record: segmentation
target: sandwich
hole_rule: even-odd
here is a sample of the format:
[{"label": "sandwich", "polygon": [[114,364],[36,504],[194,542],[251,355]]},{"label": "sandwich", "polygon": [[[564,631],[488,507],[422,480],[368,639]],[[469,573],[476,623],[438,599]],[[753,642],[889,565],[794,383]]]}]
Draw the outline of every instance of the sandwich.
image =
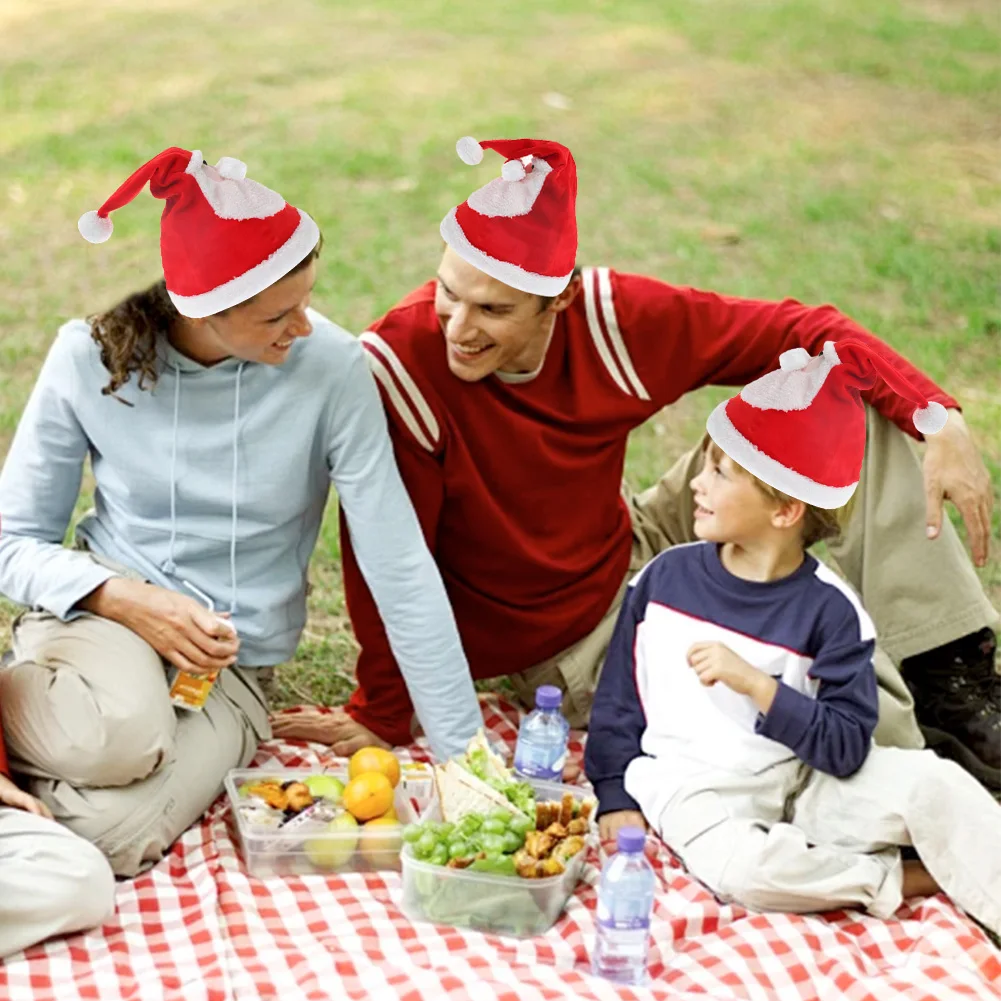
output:
[{"label": "sandwich", "polygon": [[535,817],[535,795],[533,787],[529,783],[517,780],[512,771],[505,766],[502,758],[491,749],[481,728],[469,743],[465,753],[435,767],[434,774],[443,821],[453,822],[470,813],[506,812],[531,818]]}]

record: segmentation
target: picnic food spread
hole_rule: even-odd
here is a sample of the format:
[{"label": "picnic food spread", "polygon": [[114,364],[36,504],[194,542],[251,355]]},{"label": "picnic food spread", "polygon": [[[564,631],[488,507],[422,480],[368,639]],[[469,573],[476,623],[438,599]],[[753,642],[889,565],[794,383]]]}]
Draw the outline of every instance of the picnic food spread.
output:
[{"label": "picnic food spread", "polygon": [[428,821],[405,828],[402,837],[417,859],[454,869],[464,869],[532,879],[560,875],[565,871],[569,859],[585,848],[593,804],[589,799],[581,803],[568,791],[560,801],[538,802],[533,816],[500,810],[486,814],[472,810],[456,816],[456,821]]}]

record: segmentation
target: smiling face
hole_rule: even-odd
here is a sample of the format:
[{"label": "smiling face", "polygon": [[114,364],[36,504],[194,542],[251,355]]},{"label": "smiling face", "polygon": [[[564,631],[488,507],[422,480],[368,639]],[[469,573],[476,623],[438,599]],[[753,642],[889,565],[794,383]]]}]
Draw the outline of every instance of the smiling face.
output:
[{"label": "smiling face", "polygon": [[312,328],[306,312],[316,277],[315,257],[306,265],[292,272],[248,301],[219,314],[198,319],[186,319],[171,337],[175,347],[202,364],[209,365],[229,357],[269,365],[281,365],[288,356],[289,350],[296,339],[310,335]]},{"label": "smiling face", "polygon": [[690,481],[695,503],[694,532],[699,539],[719,543],[752,544],[768,536],[773,530],[788,525],[782,514],[783,504],[765,495],[746,471],[711,445],[705,450],[702,471]]},{"label": "smiling face", "polygon": [[570,304],[579,287],[579,279],[573,279],[565,291],[546,304],[537,295],[512,288],[475,268],[446,246],[439,269],[435,300],[435,308],[445,338],[448,364],[453,374],[465,381],[476,382],[498,371],[514,373],[535,371],[542,363],[557,314]]}]

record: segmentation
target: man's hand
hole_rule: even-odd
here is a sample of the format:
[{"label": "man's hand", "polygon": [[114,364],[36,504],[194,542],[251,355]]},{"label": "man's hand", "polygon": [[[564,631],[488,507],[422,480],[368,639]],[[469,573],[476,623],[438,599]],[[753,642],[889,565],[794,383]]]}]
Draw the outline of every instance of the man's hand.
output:
[{"label": "man's hand", "polygon": [[614,846],[616,839],[617,833],[622,827],[633,826],[646,830],[647,826],[644,816],[641,812],[633,810],[621,810],[603,814],[599,819],[599,834],[601,842],[609,842]]},{"label": "man's hand", "polygon": [[166,660],[179,669],[197,675],[214,672],[235,664],[240,642],[234,631],[194,599],[160,587],[115,576],[78,603],[81,608],[124,625],[142,638]]},{"label": "man's hand", "polygon": [[761,713],[768,713],[778,688],[776,679],[749,664],[722,643],[694,643],[687,653],[688,662],[696,672],[703,685],[710,686],[721,682],[736,693],[750,696]]},{"label": "man's hand", "polygon": [[978,566],[985,566],[989,553],[989,541],[993,498],[989,474],[959,410],[951,409],[945,426],[939,433],[927,436],[923,467],[926,502],[927,536],[935,539],[941,531],[944,499],[952,500],[964,521],[974,562]]},{"label": "man's hand", "polygon": [[0,804],[22,810],[47,819],[53,819],[50,811],[46,805],[22,790],[9,778],[5,775],[0,774]]}]

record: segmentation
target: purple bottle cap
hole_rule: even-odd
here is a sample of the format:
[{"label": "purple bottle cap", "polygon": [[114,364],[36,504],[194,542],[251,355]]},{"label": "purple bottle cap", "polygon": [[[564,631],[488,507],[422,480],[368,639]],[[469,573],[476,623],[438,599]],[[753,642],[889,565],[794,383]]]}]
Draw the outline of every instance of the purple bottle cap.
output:
[{"label": "purple bottle cap", "polygon": [[645,833],[641,828],[633,826],[628,826],[620,829],[617,833],[617,849],[622,852],[635,854],[643,851],[645,845],[646,837]]},{"label": "purple bottle cap", "polygon": [[561,706],[562,700],[562,693],[558,687],[551,685],[543,685],[538,688],[536,692],[535,703],[537,708],[545,710],[557,709]]}]

